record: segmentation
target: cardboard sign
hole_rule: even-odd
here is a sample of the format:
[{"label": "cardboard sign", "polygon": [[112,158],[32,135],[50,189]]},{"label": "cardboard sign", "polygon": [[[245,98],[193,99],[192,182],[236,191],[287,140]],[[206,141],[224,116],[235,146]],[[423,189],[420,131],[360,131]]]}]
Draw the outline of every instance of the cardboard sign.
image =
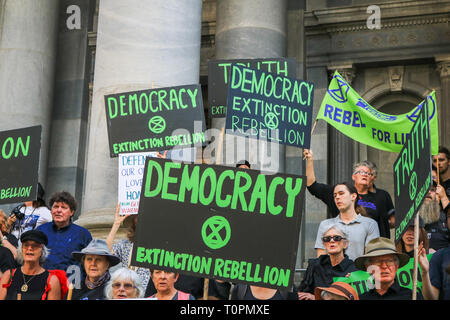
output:
[{"label": "cardboard sign", "polygon": [[210,111],[210,116],[213,118],[221,118],[225,117],[227,108],[226,106],[228,90],[228,84],[230,80],[230,73],[232,64],[240,65],[249,68],[261,70],[271,73],[288,77],[296,78],[296,63],[294,58],[266,58],[264,59],[242,59],[222,60],[208,61],[208,100]]},{"label": "cardboard sign", "polygon": [[204,132],[206,128],[203,107],[201,89],[200,85],[187,85],[114,94],[105,96],[105,104],[110,150],[110,157],[116,157],[120,153],[131,153],[169,150],[173,148],[187,148],[195,146],[202,146],[205,142]]},{"label": "cardboard sign", "polygon": [[226,124],[227,133],[258,139],[265,139],[272,142],[304,148],[309,148],[310,144],[313,104],[313,98],[314,84],[292,78],[280,76],[254,69],[233,65],[231,69],[231,77],[228,89]]},{"label": "cardboard sign", "polygon": [[0,132],[0,204],[15,203],[37,200],[37,191],[39,167],[42,126],[34,126],[25,128]]},{"label": "cardboard sign", "polygon": [[119,155],[118,190],[118,199],[120,206],[120,215],[134,214],[138,213],[140,193],[141,193],[142,183],[146,157],[156,157],[157,153],[155,152],[150,152],[146,153],[139,153],[121,154]]},{"label": "cardboard sign", "polygon": [[241,282],[266,287],[288,289],[293,282],[297,251],[306,177],[284,174],[264,175],[254,171],[227,167],[198,164],[187,164],[156,158],[147,158],[139,207],[139,217],[130,264],[134,266],[173,271],[183,274],[235,282]]},{"label": "cardboard sign", "polygon": [[404,145],[393,165],[394,179],[395,209],[395,220],[396,224],[395,233],[395,242],[397,243],[414,219],[430,188],[432,182],[431,169],[431,143],[430,126],[428,114],[429,103],[424,103]]}]

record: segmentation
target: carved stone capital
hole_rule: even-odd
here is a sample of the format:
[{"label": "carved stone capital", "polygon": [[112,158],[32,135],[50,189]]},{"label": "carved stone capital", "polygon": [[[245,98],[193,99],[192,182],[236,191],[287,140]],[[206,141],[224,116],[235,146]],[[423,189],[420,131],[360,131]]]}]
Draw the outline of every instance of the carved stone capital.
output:
[{"label": "carved stone capital", "polygon": [[445,78],[450,77],[450,60],[446,61],[441,61],[437,63],[437,71],[438,71],[441,78]]},{"label": "carved stone capital", "polygon": [[391,91],[401,91],[404,77],[404,66],[395,66],[393,67],[389,67],[389,80]]},{"label": "carved stone capital", "polygon": [[329,77],[330,79],[332,78],[335,71],[338,71],[340,75],[344,78],[349,85],[351,85],[353,80],[354,80],[356,74],[356,70],[351,64],[349,65],[336,65],[328,66]]}]

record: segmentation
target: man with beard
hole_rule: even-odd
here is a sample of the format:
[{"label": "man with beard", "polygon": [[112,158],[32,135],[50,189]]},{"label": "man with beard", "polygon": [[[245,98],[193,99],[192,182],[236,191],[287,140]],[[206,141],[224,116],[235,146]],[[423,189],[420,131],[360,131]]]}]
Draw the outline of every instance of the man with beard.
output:
[{"label": "man with beard", "polygon": [[448,247],[450,242],[449,232],[447,224],[445,211],[441,208],[440,204],[439,197],[436,192],[437,188],[436,184],[433,180],[433,184],[430,189],[426,196],[424,201],[418,212],[418,213],[423,220],[425,225],[425,230],[427,231],[428,235],[430,252],[436,251],[442,248]]}]

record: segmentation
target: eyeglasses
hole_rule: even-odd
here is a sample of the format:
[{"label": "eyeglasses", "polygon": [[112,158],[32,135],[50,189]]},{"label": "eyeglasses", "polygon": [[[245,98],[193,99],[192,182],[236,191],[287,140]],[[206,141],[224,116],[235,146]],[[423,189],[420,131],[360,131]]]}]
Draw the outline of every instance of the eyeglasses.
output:
[{"label": "eyeglasses", "polygon": [[363,176],[373,176],[373,173],[369,172],[364,172],[366,171],[358,170],[360,171],[355,171],[354,174],[359,174]]},{"label": "eyeglasses", "polygon": [[369,264],[371,265],[375,265],[379,267],[383,265],[383,263],[387,265],[385,266],[391,267],[395,265],[396,264],[396,260],[394,259],[387,259],[385,260],[369,260]]},{"label": "eyeglasses", "polygon": [[330,242],[332,240],[336,242],[338,242],[342,240],[343,240],[347,239],[341,236],[337,235],[335,236],[326,236],[322,237],[322,241],[326,243],[326,242]]},{"label": "eyeglasses", "polygon": [[112,284],[112,287],[115,289],[119,289],[122,285],[126,290],[130,290],[136,287],[133,284],[129,283],[122,283],[116,282]]}]

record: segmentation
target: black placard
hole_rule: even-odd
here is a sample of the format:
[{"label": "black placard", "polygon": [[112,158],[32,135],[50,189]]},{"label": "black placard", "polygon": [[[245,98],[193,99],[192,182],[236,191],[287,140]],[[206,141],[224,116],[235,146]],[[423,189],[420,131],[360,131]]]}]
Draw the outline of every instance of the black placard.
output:
[{"label": "black placard", "polygon": [[428,192],[432,183],[431,168],[431,139],[428,112],[428,103],[424,103],[400,153],[393,166],[394,178],[395,208],[395,222],[396,226],[395,231],[395,242],[397,243],[409,226],[413,223],[414,219]]},{"label": "black placard", "polygon": [[268,72],[289,77],[296,78],[296,63],[294,58],[263,58],[259,59],[240,59],[220,60],[208,61],[208,100],[210,111],[209,115],[214,118],[222,118],[226,116],[226,106],[228,90],[228,85],[230,78],[231,65],[234,64],[241,65],[249,68],[258,69]]},{"label": "black placard", "polygon": [[15,203],[36,200],[37,194],[41,140],[42,126],[33,126],[24,128],[0,132],[0,204]]},{"label": "black placard", "polygon": [[277,288],[289,288],[293,282],[298,244],[305,184],[305,177],[284,174],[264,175],[257,171],[218,166],[179,163],[164,159],[147,158],[139,206],[138,221],[130,265],[156,269],[169,270],[184,274],[235,282],[251,283],[259,286]]},{"label": "black placard", "polygon": [[106,116],[111,157],[116,157],[120,153],[127,153],[169,150],[175,148],[189,148],[195,146],[202,146],[206,143],[204,132],[206,128],[205,123],[204,112],[200,85],[186,85],[113,94],[105,96]]},{"label": "black placard", "polygon": [[228,90],[226,125],[227,133],[253,138],[266,140],[282,144],[309,149],[311,137],[311,130],[313,106],[314,85],[308,82],[281,76],[236,65],[232,65]]}]

